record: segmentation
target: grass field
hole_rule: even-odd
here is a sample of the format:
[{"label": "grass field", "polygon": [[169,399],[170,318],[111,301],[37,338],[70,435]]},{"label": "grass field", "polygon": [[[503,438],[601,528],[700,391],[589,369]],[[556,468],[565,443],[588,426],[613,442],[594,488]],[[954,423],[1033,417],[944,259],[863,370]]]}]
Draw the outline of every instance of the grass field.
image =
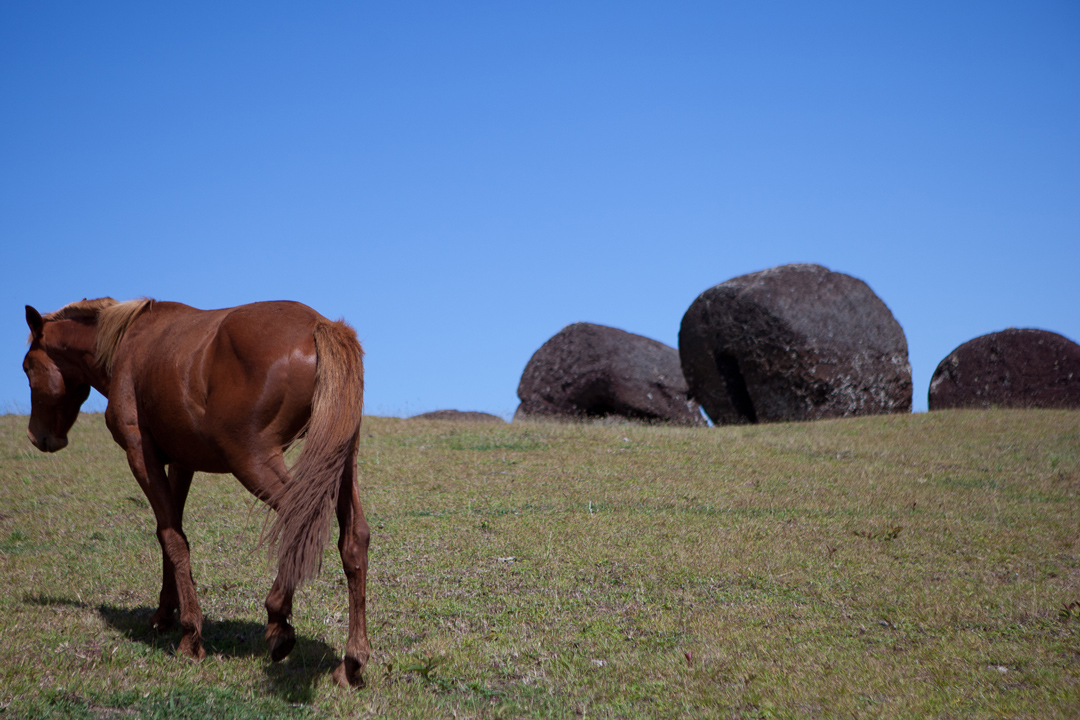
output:
[{"label": "grass field", "polygon": [[156,636],[147,627],[160,584],[160,555],[151,512],[98,414],[82,416],[65,451],[49,456],[35,451],[25,437],[26,417],[0,416],[0,718],[521,717],[852,717],[1059,718],[1080,716],[1080,412],[1027,411],[947,412],[796,424],[690,429],[611,423],[584,425],[474,425],[367,417],[360,453],[361,496],[373,529],[368,621],[374,653],[364,690],[345,693],[328,677],[344,647],[347,616],[345,582],[331,543],[321,577],[298,592],[295,615],[299,643],[288,661],[272,665],[263,646],[263,602],[273,577],[257,541],[266,515],[230,476],[196,476],[186,517],[209,657],[197,664],[173,655],[178,633]]}]

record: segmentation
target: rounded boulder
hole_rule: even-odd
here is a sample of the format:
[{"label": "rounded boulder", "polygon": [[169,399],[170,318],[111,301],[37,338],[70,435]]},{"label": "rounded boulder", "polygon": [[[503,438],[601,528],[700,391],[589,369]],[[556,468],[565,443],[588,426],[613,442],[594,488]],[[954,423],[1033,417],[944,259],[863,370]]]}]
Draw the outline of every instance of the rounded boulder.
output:
[{"label": "rounded boulder", "polygon": [[792,264],[740,276],[706,290],[693,302],[682,319],[679,336],[679,350],[690,397],[700,403],[715,424],[725,424],[808,420],[911,411],[912,395],[911,371],[905,334],[887,306],[863,281],[818,265]]},{"label": "rounded boulder", "polygon": [[1080,408],[1080,345],[1056,333],[1044,330],[1012,328],[978,337],[959,346],[941,361],[932,376],[928,396],[929,410],[956,408]]},{"label": "rounded boulder", "polygon": [[610,416],[693,425],[705,424],[698,405],[687,399],[687,386],[683,376],[677,350],[654,340],[610,327],[588,323],[576,323],[565,328],[542,345],[528,362],[519,383],[518,395],[521,402],[514,419],[543,418],[581,419]]}]

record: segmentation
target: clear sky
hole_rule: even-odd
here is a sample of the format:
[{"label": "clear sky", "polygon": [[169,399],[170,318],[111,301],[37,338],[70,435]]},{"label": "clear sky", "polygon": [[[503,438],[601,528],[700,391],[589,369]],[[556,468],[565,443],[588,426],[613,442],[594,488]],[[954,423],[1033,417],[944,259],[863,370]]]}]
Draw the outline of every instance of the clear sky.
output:
[{"label": "clear sky", "polygon": [[891,309],[909,339],[916,410],[926,410],[929,379],[939,360],[964,341],[1011,326],[1044,328],[1080,341],[1080,3],[1073,2],[763,2],[187,2],[0,2],[0,244],[5,272],[0,289],[0,411],[27,412],[24,304],[49,312],[82,297],[155,297],[205,308],[291,298],[354,324],[367,352],[367,409],[371,414],[404,416],[442,408],[513,414],[520,374],[534,350],[568,323],[585,321],[614,326],[676,346],[681,316],[701,291],[737,275],[791,262],[816,262],[866,281]]}]

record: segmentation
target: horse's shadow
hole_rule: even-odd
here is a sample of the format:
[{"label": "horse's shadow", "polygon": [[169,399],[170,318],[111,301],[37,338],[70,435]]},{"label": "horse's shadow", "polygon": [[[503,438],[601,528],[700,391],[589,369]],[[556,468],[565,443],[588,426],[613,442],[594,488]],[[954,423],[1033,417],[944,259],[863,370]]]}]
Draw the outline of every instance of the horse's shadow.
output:
[{"label": "horse's shadow", "polygon": [[[254,622],[234,620],[203,621],[203,643],[207,653],[227,658],[248,658],[266,655],[264,670],[271,692],[290,702],[309,702],[313,699],[315,682],[330,673],[339,661],[333,648],[322,640],[314,640],[297,634],[295,647],[285,661],[274,663],[270,662],[264,638],[265,626]],[[150,619],[156,608],[146,607],[126,608],[103,604],[96,606],[72,599],[45,595],[25,595],[24,601],[31,604],[49,607],[65,607],[96,610],[105,623],[120,632],[131,641],[138,642],[165,653],[173,652],[179,641],[179,629],[161,633],[151,628]]]}]

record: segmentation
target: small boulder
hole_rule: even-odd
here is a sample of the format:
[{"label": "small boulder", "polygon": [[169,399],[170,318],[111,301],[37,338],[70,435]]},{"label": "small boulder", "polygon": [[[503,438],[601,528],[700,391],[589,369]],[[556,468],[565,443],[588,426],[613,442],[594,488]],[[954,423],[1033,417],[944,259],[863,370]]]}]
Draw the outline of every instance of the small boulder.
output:
[{"label": "small boulder", "polygon": [[682,374],[678,353],[675,349],[654,340],[613,328],[589,323],[577,323],[564,328],[535,352],[524,371],[517,391],[521,402],[514,420],[529,418],[563,418],[576,419],[614,415],[638,420],[659,421],[691,425],[705,425],[699,406],[686,398],[687,386]]},{"label": "small boulder", "polygon": [[505,420],[498,416],[487,413],[475,411],[461,411],[450,409],[445,409],[418,414],[409,419],[438,420],[446,420],[460,422],[491,423],[500,423],[505,424]]},{"label": "small boulder", "polygon": [[912,398],[911,372],[905,334],[887,307],[863,281],[816,265],[796,263],[736,277],[703,292],[688,309],[680,326],[679,349],[690,397],[700,403],[715,424],[727,424],[807,420],[910,411]]},{"label": "small boulder", "polygon": [[940,362],[932,376],[928,397],[928,409],[1007,407],[1012,408],[1080,408],[1080,345],[1058,334],[1044,330],[1012,328],[978,337],[959,346]]}]

